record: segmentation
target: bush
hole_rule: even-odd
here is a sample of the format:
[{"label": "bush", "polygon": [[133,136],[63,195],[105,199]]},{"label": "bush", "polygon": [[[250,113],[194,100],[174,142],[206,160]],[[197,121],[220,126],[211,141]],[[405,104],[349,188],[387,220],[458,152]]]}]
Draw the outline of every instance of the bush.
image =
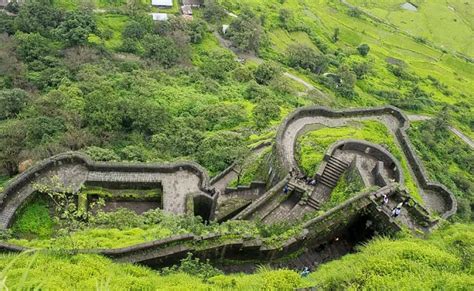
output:
[{"label": "bush", "polygon": [[287,49],[288,63],[289,65],[296,68],[300,68],[309,70],[314,73],[321,74],[325,72],[329,64],[329,60],[323,55],[318,54],[315,50],[307,46],[303,45],[292,45]]},{"label": "bush", "polygon": [[118,155],[112,150],[110,149],[106,149],[94,146],[84,148],[83,152],[89,156],[92,159],[96,161],[119,161],[120,159]]},{"label": "bush", "polygon": [[168,37],[164,37],[157,35],[151,35],[149,34],[145,36],[143,43],[144,51],[144,56],[156,61],[165,68],[169,68],[177,64],[180,58],[179,50],[175,43],[172,39]]},{"label": "bush", "polygon": [[358,46],[357,49],[360,55],[365,57],[366,56],[367,56],[370,50],[370,47],[366,44],[362,44]]},{"label": "bush", "polygon": [[28,93],[21,89],[13,89],[9,90],[0,90],[0,120],[4,119],[13,118],[17,116],[26,106],[29,99]]},{"label": "bush", "polygon": [[254,73],[255,80],[260,84],[264,85],[268,85],[273,79],[278,78],[281,74],[282,71],[280,67],[276,64],[272,62],[264,62],[258,66]]}]

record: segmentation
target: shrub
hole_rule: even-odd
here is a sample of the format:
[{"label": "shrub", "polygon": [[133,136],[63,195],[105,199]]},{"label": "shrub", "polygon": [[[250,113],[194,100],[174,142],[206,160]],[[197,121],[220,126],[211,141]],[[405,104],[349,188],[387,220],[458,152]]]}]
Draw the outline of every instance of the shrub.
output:
[{"label": "shrub", "polygon": [[120,159],[118,155],[112,150],[110,149],[106,149],[95,146],[91,146],[84,149],[83,152],[87,154],[92,159],[96,161],[119,161]]},{"label": "shrub", "polygon": [[260,84],[266,85],[270,83],[273,79],[278,78],[282,71],[280,67],[276,64],[272,62],[264,62],[258,66],[254,73],[255,80]]},{"label": "shrub", "polygon": [[370,47],[366,44],[362,44],[358,46],[357,49],[360,55],[365,57],[366,56],[367,56],[370,50]]}]

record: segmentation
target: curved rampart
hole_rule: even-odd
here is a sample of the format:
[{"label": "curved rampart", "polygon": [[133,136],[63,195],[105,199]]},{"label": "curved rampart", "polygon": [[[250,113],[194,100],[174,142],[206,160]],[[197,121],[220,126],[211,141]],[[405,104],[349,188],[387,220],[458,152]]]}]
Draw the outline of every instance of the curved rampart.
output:
[{"label": "curved rampart", "polygon": [[[211,234],[204,236],[198,236],[191,234],[184,234],[158,240],[115,249],[87,249],[70,251],[74,253],[89,253],[100,254],[111,258],[118,262],[139,263],[154,265],[167,265],[177,262],[189,252],[193,253],[197,257],[208,259],[215,261],[226,259],[241,261],[254,260],[261,260],[267,262],[285,257],[306,247],[315,248],[330,238],[336,236],[344,228],[348,227],[348,223],[363,213],[372,211],[372,216],[376,219],[384,221],[384,230],[391,230],[396,231],[400,230],[398,224],[390,220],[388,213],[376,210],[377,201],[384,194],[391,195],[396,193],[398,188],[395,183],[374,192],[363,193],[350,199],[320,216],[310,220],[303,224],[303,229],[301,233],[276,245],[268,245],[263,238],[249,237],[237,239],[233,238],[226,238],[225,235]],[[10,252],[20,252],[30,249],[0,242],[0,250]],[[430,220],[427,215],[420,213],[419,217],[425,220]]]},{"label": "curved rampart", "polygon": [[401,166],[400,162],[387,150],[381,146],[376,144],[361,140],[349,139],[341,140],[333,144],[329,148],[326,152],[322,162],[316,174],[316,177],[320,177],[324,172],[327,162],[328,157],[334,155],[335,151],[339,149],[342,150],[347,150],[356,151],[367,154],[374,157],[378,160],[383,162],[386,166],[392,169],[394,174],[395,182],[399,183],[403,185],[404,183],[404,177]]},{"label": "curved rampart", "polygon": [[[165,186],[169,184],[169,189],[177,191],[184,195],[193,194],[206,198],[213,210],[216,199],[209,190],[209,178],[206,172],[200,165],[190,162],[180,162],[168,164],[138,164],[99,162],[94,162],[86,155],[75,152],[70,152],[51,157],[40,162],[15,178],[8,184],[0,195],[0,228],[6,228],[10,225],[15,213],[26,200],[35,192],[33,184],[47,180],[57,175],[63,175],[61,181],[67,187],[72,187],[76,192],[86,181],[94,180],[106,182],[111,179],[118,181],[123,180],[140,183],[154,183],[158,181]],[[185,201],[172,202],[167,210],[172,211],[173,204],[178,204],[181,209]],[[173,188],[178,183],[188,184],[179,189]],[[178,195],[170,191],[166,195]]]},{"label": "curved rampart", "polygon": [[[393,132],[402,149],[415,176],[423,190],[434,192],[442,198],[446,211],[440,215],[444,218],[448,218],[456,212],[457,208],[457,202],[454,196],[445,186],[431,181],[416,153],[406,133],[409,126],[409,121],[406,115],[399,109],[393,106],[389,106],[370,108],[339,110],[332,110],[328,108],[317,106],[310,106],[297,109],[284,120],[277,133],[275,147],[277,158],[277,164],[273,166],[278,169],[275,170],[281,180],[289,171],[294,165],[293,160],[289,160],[286,154],[286,150],[284,142],[285,137],[288,133],[288,129],[293,123],[308,117],[317,117],[319,116],[333,119],[365,117],[376,117],[390,116],[397,121],[396,124],[391,124],[390,128]],[[307,125],[314,124],[310,120]],[[294,134],[296,139],[298,134]],[[303,127],[298,129],[301,131]],[[295,141],[293,140],[293,147]]]}]

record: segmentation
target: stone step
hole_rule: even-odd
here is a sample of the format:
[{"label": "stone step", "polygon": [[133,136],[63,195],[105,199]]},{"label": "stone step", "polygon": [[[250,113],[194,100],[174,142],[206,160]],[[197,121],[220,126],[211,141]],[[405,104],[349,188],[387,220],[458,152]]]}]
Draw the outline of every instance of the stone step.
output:
[{"label": "stone step", "polygon": [[346,169],[341,169],[335,168],[329,165],[327,166],[326,167],[324,172],[327,172],[332,173],[339,176],[340,175],[344,172],[345,172]]},{"label": "stone step", "polygon": [[322,177],[320,181],[320,183],[330,188],[334,188],[336,185],[336,183],[332,182],[333,181],[327,179],[323,177]]},{"label": "stone step", "polygon": [[329,167],[343,171],[347,169],[347,166],[346,165],[342,165],[337,163],[332,162],[334,161],[328,161],[330,162],[326,164],[326,167]]},{"label": "stone step", "polygon": [[336,173],[330,170],[329,171],[325,171],[323,172],[323,176],[326,177],[331,178],[337,180],[339,179],[342,173]]},{"label": "stone step", "polygon": [[310,197],[308,200],[308,205],[316,210],[319,210],[320,209],[320,205],[319,201],[315,200],[314,198]]},{"label": "stone step", "polygon": [[331,156],[329,160],[331,162],[336,163],[342,166],[346,167],[350,166],[348,165],[350,164],[336,157],[332,156]]},{"label": "stone step", "polygon": [[322,177],[322,179],[325,179],[330,180],[334,182],[337,182],[339,179],[341,175],[339,175],[332,173],[324,173]]}]

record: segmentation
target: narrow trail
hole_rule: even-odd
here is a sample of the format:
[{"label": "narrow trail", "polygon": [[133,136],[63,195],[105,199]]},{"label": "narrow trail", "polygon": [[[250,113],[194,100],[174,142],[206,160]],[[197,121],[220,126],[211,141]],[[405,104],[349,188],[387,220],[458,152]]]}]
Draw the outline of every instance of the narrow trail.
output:
[{"label": "narrow trail", "polygon": [[[240,59],[253,61],[258,64],[264,63],[264,59],[258,57],[253,53],[244,52],[240,51],[233,47],[231,42],[229,40],[225,39],[216,31],[214,31],[214,35],[217,39],[220,45],[230,50],[236,54]],[[317,93],[323,96],[325,95],[324,93],[311,84],[305,81],[299,77],[289,72],[284,72],[283,75],[288,78],[303,85],[306,89],[305,91],[300,93],[306,94],[311,91],[317,91]]]},{"label": "narrow trail", "polygon": [[[474,149],[474,141],[473,141],[467,136],[457,129],[451,126],[448,126],[449,130],[458,137],[464,142],[472,148],[470,149]],[[408,115],[409,120],[412,121],[416,122],[417,121],[424,121],[432,119],[432,117],[423,115]]]}]

